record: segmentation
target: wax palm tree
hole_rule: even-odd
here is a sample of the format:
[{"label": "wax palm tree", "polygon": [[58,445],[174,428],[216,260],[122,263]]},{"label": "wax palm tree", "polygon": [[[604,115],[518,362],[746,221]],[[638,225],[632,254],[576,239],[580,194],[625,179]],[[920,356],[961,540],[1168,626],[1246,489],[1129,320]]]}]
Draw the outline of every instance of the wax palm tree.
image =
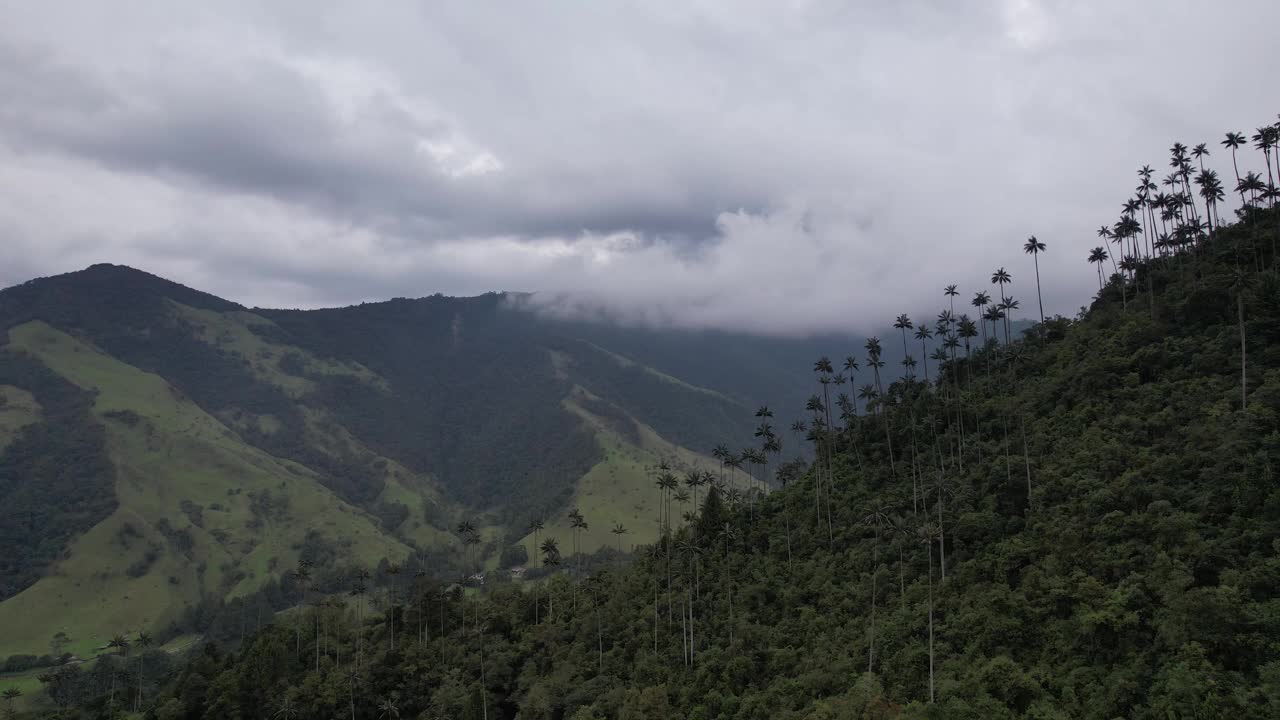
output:
[{"label": "wax palm tree", "polygon": [[922,324],[916,330],[914,334],[915,338],[921,341],[922,345],[922,357],[926,358],[924,365],[924,378],[926,383],[928,383],[929,377],[927,358],[928,348],[927,341],[933,337],[932,331],[927,326]]},{"label": "wax palm tree", "polygon": [[881,537],[884,531],[891,523],[890,509],[884,503],[878,502],[868,507],[866,513],[863,517],[861,523],[870,529],[873,534],[873,544],[871,606],[869,620],[868,645],[868,673],[874,672],[875,648],[875,640],[876,604],[878,592],[878,574],[880,567],[878,556],[878,550]]},{"label": "wax palm tree", "polygon": [[1011,342],[1011,331],[1013,311],[1019,309],[1019,302],[1010,295],[1001,303],[1000,308],[1004,312],[1006,335],[1005,333],[1006,345]]},{"label": "wax palm tree", "polygon": [[1099,292],[1103,289],[1102,267],[1108,257],[1107,251],[1104,247],[1100,246],[1094,248],[1090,253],[1088,257],[1088,262],[1096,264],[1099,284]]},{"label": "wax palm tree", "polygon": [[1037,295],[1039,307],[1041,330],[1043,332],[1044,317],[1040,278],[1038,268],[1038,255],[1046,250],[1046,244],[1040,241],[1033,235],[1028,238],[1023,247],[1025,253],[1032,255],[1035,263],[1035,270],[1037,289]]},{"label": "wax palm tree", "polygon": [[15,700],[23,695],[22,691],[15,687],[10,687],[3,691],[0,696],[6,703],[6,715],[11,718],[16,718],[17,716],[13,706]]},{"label": "wax palm tree", "polygon": [[[977,309],[978,315],[980,322],[983,318],[983,314],[987,305],[989,305],[991,300],[988,293],[981,291],[976,293],[970,304]],[[983,340],[984,347],[987,342],[985,321],[983,322],[981,328]]]},{"label": "wax palm tree", "polygon": [[935,684],[934,627],[933,587],[932,578],[932,551],[933,545],[938,535],[936,528],[931,522],[926,521],[916,526],[916,539],[927,548],[928,626],[929,692],[929,703],[933,703],[935,699]]},{"label": "wax palm tree", "polygon": [[[1002,267],[992,273],[991,279],[991,283],[999,286],[1002,303],[1006,298],[1004,290],[1005,285],[1011,283],[1011,275]],[[1006,340],[1007,342],[1007,333]]]},{"label": "wax palm tree", "polygon": [[729,644],[733,645],[734,631],[733,579],[730,560],[730,549],[737,536],[736,532],[731,522],[726,521],[719,530],[718,537],[723,546],[724,554],[724,569],[728,610]]},{"label": "wax palm tree", "polygon": [[464,554],[464,562],[470,564],[470,559],[468,556],[468,549],[470,545],[469,538],[476,533],[476,528],[474,524],[471,520],[464,519],[457,524],[456,528],[456,532],[462,541]]},{"label": "wax palm tree", "polygon": [[906,313],[898,316],[895,320],[893,327],[901,330],[905,357],[909,352],[907,341],[907,336],[906,331],[915,328],[912,322]]},{"label": "wax palm tree", "polygon": [[[295,605],[295,609],[300,608],[302,604],[306,602],[306,591],[311,579],[310,566],[310,562],[304,559],[299,561],[299,567],[292,572],[292,576],[300,591],[300,599],[299,603]],[[300,641],[302,625],[301,619],[295,626],[295,653],[300,655]]]},{"label": "wax palm tree", "polygon": [[530,532],[533,537],[533,542],[535,550],[535,554],[538,547],[538,538],[540,533],[545,529],[545,525],[542,519],[538,518],[533,521],[530,526]]},{"label": "wax palm tree", "polygon": [[622,538],[628,531],[620,522],[610,531],[617,539],[617,545],[619,554],[622,554]]},{"label": "wax palm tree", "polygon": [[692,500],[695,511],[698,507],[697,491],[699,486],[703,483],[703,472],[696,468],[686,471],[683,481],[684,485],[692,495]]},{"label": "wax palm tree", "polygon": [[[1230,148],[1232,152],[1233,167],[1237,181],[1237,186],[1239,186],[1241,178],[1239,173],[1236,152],[1239,147],[1247,144],[1247,140],[1242,133],[1234,132],[1227,132],[1224,140],[1221,144],[1225,147]],[[1244,203],[1244,196],[1242,191],[1241,196],[1242,206]]]},{"label": "wax palm tree", "polygon": [[299,715],[299,710],[292,696],[290,695],[285,695],[280,700],[273,715],[273,720],[295,720]]},{"label": "wax palm tree", "polygon": [[1257,129],[1257,132],[1251,137],[1255,144],[1255,148],[1263,151],[1268,174],[1269,183],[1274,183],[1275,179],[1271,167],[1271,155],[1276,139],[1276,131],[1274,127],[1265,126]]},{"label": "wax palm tree", "polygon": [[948,297],[950,302],[950,310],[952,315],[955,315],[954,298],[959,295],[956,284],[949,284],[944,289],[944,295]]},{"label": "wax palm tree", "polygon": [[[125,635],[121,634],[117,634],[112,637],[107,646],[108,648],[116,651],[116,653],[124,657],[127,663],[127,656],[129,645],[129,641]],[[115,662],[112,662],[111,669],[111,686],[109,704],[113,706],[114,702],[117,667]]]},{"label": "wax palm tree", "polygon": [[[394,653],[395,627],[395,620],[398,597],[397,586],[397,580],[402,571],[400,565],[392,563],[386,566],[385,571],[387,576],[388,592],[390,601],[387,615],[389,630],[389,649]],[[464,542],[470,542],[475,533],[468,535]],[[317,622],[317,634],[320,626]],[[478,543],[478,538],[474,541]]]},{"label": "wax palm tree", "polygon": [[400,716],[400,712],[398,706],[393,698],[383,698],[379,703],[377,707],[379,712],[378,716],[379,720],[398,720]]},{"label": "wax palm tree", "polygon": [[847,356],[843,365],[843,369],[852,383],[854,375],[860,368],[858,361],[852,356]]},{"label": "wax palm tree", "polygon": [[1238,182],[1237,189],[1243,199],[1244,193],[1248,192],[1250,197],[1245,206],[1258,206],[1260,195],[1266,191],[1267,187],[1259,174],[1253,171],[1248,171],[1243,179]]},{"label": "wax palm tree", "polygon": [[[542,565],[545,566],[557,567],[561,565],[561,553],[558,547],[558,543],[555,538],[549,537],[543,541],[540,547],[542,558]],[[553,595],[548,591],[548,608],[549,616],[554,620]]]},{"label": "wax palm tree", "polygon": [[1210,236],[1214,235],[1214,218],[1216,210],[1216,204],[1224,198],[1224,192],[1220,181],[1215,171],[1211,169],[1201,171],[1196,177],[1195,182],[1200,188],[1199,193],[1206,204],[1206,219],[1209,225]]},{"label": "wax palm tree", "polygon": [[1203,158],[1210,155],[1209,151],[1206,143],[1200,143],[1194,147],[1191,154],[1199,162],[1199,168],[1202,172],[1204,171]]},{"label": "wax palm tree", "polygon": [[139,681],[134,710],[135,713],[140,712],[143,699],[144,671],[144,658],[146,649],[150,647],[153,643],[152,637],[146,632],[140,631],[135,639],[135,643],[140,649],[138,654],[139,672]]}]

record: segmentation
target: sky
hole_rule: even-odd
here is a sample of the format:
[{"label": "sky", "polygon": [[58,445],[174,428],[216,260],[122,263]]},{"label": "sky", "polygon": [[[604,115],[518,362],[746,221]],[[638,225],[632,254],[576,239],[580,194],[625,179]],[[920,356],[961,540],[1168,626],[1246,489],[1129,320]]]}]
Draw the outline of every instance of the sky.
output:
[{"label": "sky", "polygon": [[[317,307],[437,293],[532,292],[537,309],[638,322],[790,334],[881,329],[898,313],[933,316],[944,304],[943,286],[957,283],[965,301],[1004,266],[1024,314],[1036,315],[1034,265],[1021,246],[1030,234],[1048,245],[1039,265],[1046,314],[1074,315],[1096,289],[1096,273],[1085,259],[1099,225],[1113,223],[1147,162],[1163,177],[1171,142],[1211,143],[1210,165],[1234,178],[1222,135],[1275,121],[1280,105],[1264,79],[1275,74],[1280,4],[1272,0],[1038,0],[851,2],[756,0],[333,3],[314,0],[120,3],[0,0],[0,287],[105,261],[131,265],[254,307]],[[1264,167],[1252,149],[1239,155],[1241,171]]]}]

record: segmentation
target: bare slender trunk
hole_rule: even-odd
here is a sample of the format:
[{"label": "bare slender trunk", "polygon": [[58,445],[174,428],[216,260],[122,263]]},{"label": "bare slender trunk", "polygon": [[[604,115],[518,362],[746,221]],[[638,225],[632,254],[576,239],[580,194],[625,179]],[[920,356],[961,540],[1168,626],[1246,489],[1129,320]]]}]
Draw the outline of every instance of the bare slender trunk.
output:
[{"label": "bare slender trunk", "polygon": [[1247,351],[1244,318],[1243,293],[1243,288],[1240,288],[1237,293],[1238,326],[1240,337],[1241,361],[1241,386],[1242,410],[1247,409],[1247,370],[1246,355]]}]

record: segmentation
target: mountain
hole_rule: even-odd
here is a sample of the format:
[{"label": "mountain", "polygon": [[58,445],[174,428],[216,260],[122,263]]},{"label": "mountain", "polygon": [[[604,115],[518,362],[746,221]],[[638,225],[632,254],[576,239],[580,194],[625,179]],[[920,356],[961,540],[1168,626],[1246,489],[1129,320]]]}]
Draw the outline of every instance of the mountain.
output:
[{"label": "mountain", "polygon": [[406,299],[313,311],[251,309],[132,268],[97,264],[80,272],[32,281],[0,291],[0,549],[0,626],[17,629],[0,638],[0,655],[43,652],[57,631],[74,639],[69,648],[83,654],[105,643],[110,628],[160,629],[206,604],[252,595],[301,559],[336,558],[369,566],[414,554],[438,557],[440,572],[450,565],[459,521],[477,525],[483,558],[492,566],[509,545],[537,554],[526,531],[533,519],[546,520],[545,536],[571,543],[566,511],[581,508],[590,525],[574,539],[585,552],[617,543],[610,529],[625,522],[629,544],[655,540],[657,501],[650,468],[665,460],[678,467],[719,468],[705,453],[722,442],[737,449],[752,440],[755,409],[813,386],[812,361],[833,338],[787,340],[726,333],[627,328],[552,319],[520,310],[507,295]]},{"label": "mountain", "polygon": [[[1188,243],[1128,260],[1079,319],[1052,318],[1013,341],[960,350],[932,378],[892,379],[868,409],[815,436],[816,462],[785,465],[786,487],[754,500],[719,482],[711,483],[692,523],[672,528],[629,563],[588,563],[548,551],[537,582],[494,582],[482,592],[465,592],[447,577],[405,576],[385,568],[371,576],[367,606],[362,576],[340,567],[331,593],[354,587],[356,601],[278,614],[228,652],[211,643],[174,665],[163,652],[144,656],[164,668],[147,677],[109,655],[88,671],[68,666],[46,675],[49,698],[65,705],[106,706],[107,677],[144,688],[155,717],[297,717],[610,718],[1084,718],[1277,717],[1280,713],[1280,432],[1280,256],[1280,210],[1249,208],[1235,225],[1179,233]],[[296,587],[281,590],[296,601],[308,595]],[[18,413],[33,414],[31,401],[20,397]]]}]

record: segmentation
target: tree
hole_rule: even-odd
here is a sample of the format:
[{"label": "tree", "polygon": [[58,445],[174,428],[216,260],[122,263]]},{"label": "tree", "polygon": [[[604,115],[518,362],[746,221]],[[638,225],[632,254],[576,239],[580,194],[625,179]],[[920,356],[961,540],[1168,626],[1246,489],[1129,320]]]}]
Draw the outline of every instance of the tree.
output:
[{"label": "tree", "polygon": [[[1224,140],[1221,144],[1225,147],[1231,148],[1232,153],[1233,167],[1237,181],[1237,187],[1239,187],[1241,180],[1238,168],[1237,157],[1237,149],[1248,142],[1242,133],[1236,132],[1227,132]],[[1244,192],[1240,190],[1242,207],[1245,203]]]},{"label": "tree", "polygon": [[1201,171],[1197,176],[1195,181],[1200,187],[1199,193],[1206,203],[1206,219],[1209,224],[1210,235],[1214,234],[1214,217],[1216,213],[1216,206],[1224,197],[1224,191],[1215,171],[1211,169]]},{"label": "tree", "polygon": [[1257,129],[1257,132],[1251,137],[1255,144],[1255,148],[1263,151],[1265,163],[1267,168],[1269,184],[1275,184],[1275,177],[1272,173],[1271,164],[1271,154],[1276,142],[1276,132],[1275,128],[1268,126],[1264,126]]},{"label": "tree", "polygon": [[[108,643],[107,647],[124,657],[127,662],[127,654],[129,646],[129,641],[125,635],[116,633]],[[111,662],[111,686],[109,703],[114,706],[115,689],[117,670],[115,662]]]},{"label": "tree", "polygon": [[[397,564],[393,563],[386,566],[385,571],[388,578],[388,593],[390,601],[387,616],[389,628],[389,649],[394,652],[395,644],[395,617],[397,605],[397,593],[396,582],[403,569]],[[317,617],[317,672],[319,672],[318,654],[318,646],[319,621]],[[466,537],[464,541],[470,543],[472,538],[477,536],[473,533]]]},{"label": "tree", "polygon": [[944,289],[944,295],[948,297],[950,302],[950,315],[955,316],[954,298],[959,295],[956,284],[949,284]]},{"label": "tree", "polygon": [[292,696],[286,694],[280,701],[276,708],[276,712],[272,716],[274,720],[294,720],[299,717],[299,710]]},{"label": "tree", "polygon": [[929,379],[927,357],[928,359],[928,350],[927,341],[934,336],[928,326],[922,324],[916,330],[914,337],[922,342],[922,355],[925,359],[924,366],[924,377],[926,384]]},{"label": "tree", "polygon": [[153,644],[153,638],[146,632],[139,632],[134,643],[140,648],[138,655],[138,662],[139,666],[138,670],[139,676],[136,700],[134,707],[134,713],[140,712],[143,700],[144,672],[144,658],[146,650]]},{"label": "tree", "polygon": [[377,707],[379,712],[378,716],[379,720],[397,720],[400,716],[399,708],[394,699],[389,697],[380,699]]},{"label": "tree", "polygon": [[[1006,299],[1004,289],[1005,285],[1011,283],[1011,275],[1002,267],[993,272],[991,279],[991,283],[999,286],[1002,304]],[[1006,331],[1006,344],[1008,341],[1008,334]]]},{"label": "tree", "polygon": [[1088,261],[1097,265],[1097,272],[1099,284],[1099,292],[1103,289],[1102,266],[1108,257],[1105,247],[1100,246],[1095,248],[1089,253]]},{"label": "tree", "polygon": [[538,546],[538,535],[546,528],[543,520],[539,518],[533,521],[530,526],[530,531],[533,537],[534,548],[536,553]]},{"label": "tree", "polygon": [[[906,331],[915,327],[907,315],[903,314],[898,316],[895,320],[893,327],[901,330],[904,350],[904,357],[909,354]],[[908,372],[908,377],[911,377]]]},{"label": "tree", "polygon": [[932,548],[938,533],[933,523],[926,521],[917,526],[917,540],[927,548],[928,625],[929,696],[928,702],[932,704],[935,700],[935,667],[934,644],[934,611],[932,573]]},{"label": "tree", "polygon": [[6,713],[9,718],[17,718],[16,712],[13,706],[15,700],[23,695],[22,691],[15,687],[6,688],[0,696],[6,703]]},{"label": "tree", "polygon": [[1040,278],[1038,267],[1038,254],[1046,250],[1046,245],[1040,241],[1033,235],[1028,238],[1023,247],[1025,253],[1032,255],[1035,263],[1035,270],[1041,329],[1043,334],[1044,317]]},{"label": "tree", "polygon": [[[561,563],[561,555],[557,541],[553,538],[547,538],[542,543],[540,548],[542,553],[542,566],[558,567]],[[549,590],[548,595],[548,613],[550,618],[554,620],[553,596]]]},{"label": "tree", "polygon": [[629,531],[619,522],[611,531],[617,539],[617,543],[618,551],[620,555],[623,553],[622,546],[622,537]]},{"label": "tree", "polygon": [[[979,320],[983,321],[986,306],[990,304],[991,299],[988,293],[981,291],[976,293],[971,303],[973,307],[977,308]],[[983,339],[983,344],[985,347],[987,343],[986,330],[986,326],[985,322],[981,322],[981,331]]]},{"label": "tree", "polygon": [[868,644],[868,673],[874,672],[875,649],[875,641],[876,603],[878,592],[879,559],[878,555],[879,543],[884,530],[891,522],[891,516],[887,506],[881,503],[875,503],[869,507],[862,519],[862,524],[870,529],[873,534],[871,605],[869,619]]}]

